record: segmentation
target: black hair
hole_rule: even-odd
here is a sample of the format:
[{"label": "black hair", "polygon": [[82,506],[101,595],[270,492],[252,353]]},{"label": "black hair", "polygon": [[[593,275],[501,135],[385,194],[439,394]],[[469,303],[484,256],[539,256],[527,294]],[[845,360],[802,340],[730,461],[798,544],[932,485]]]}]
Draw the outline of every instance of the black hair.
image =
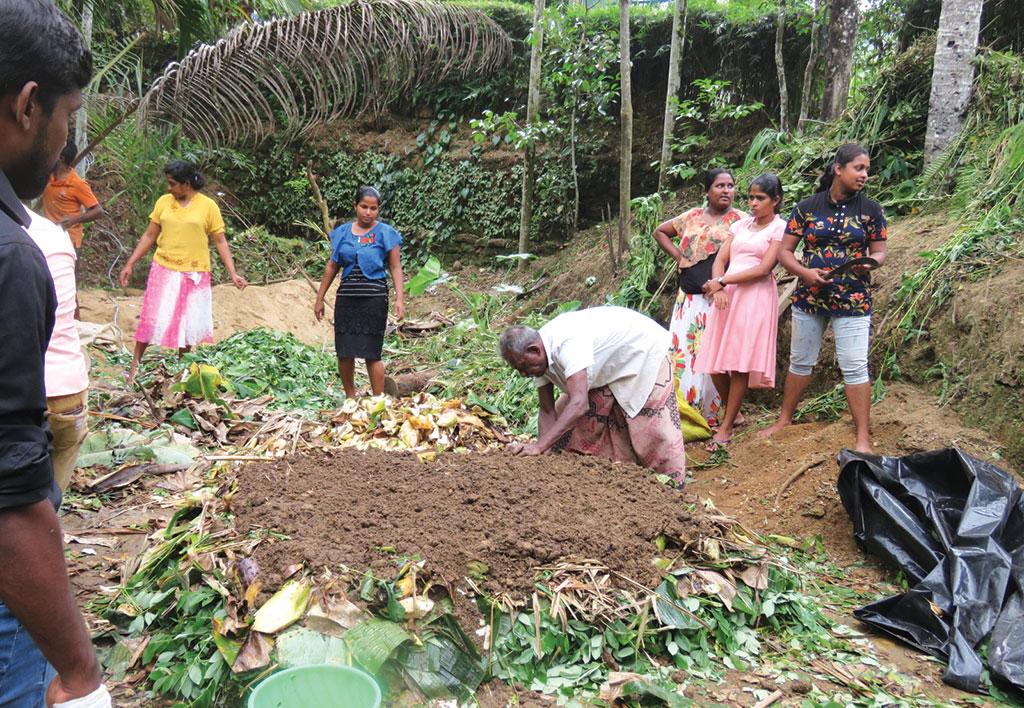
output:
[{"label": "black hair", "polygon": [[379,206],[383,203],[379,192],[375,187],[367,185],[359,187],[356,193],[355,204],[360,203],[364,197],[372,197],[376,198]]},{"label": "black hair", "polygon": [[4,0],[0,5],[0,97],[19,92],[26,83],[33,81],[39,85],[37,96],[40,104],[46,114],[50,115],[59,97],[87,87],[92,74],[92,57],[74,24],[49,0]]},{"label": "black hair", "polygon": [[826,167],[819,180],[817,192],[822,192],[830,190],[835,174],[834,169],[837,165],[841,167],[851,162],[861,155],[869,155],[869,151],[861,145],[856,143],[848,143],[841,146],[837,151],[834,159]]},{"label": "black hair", "polygon": [[181,160],[175,160],[166,164],[164,168],[164,174],[171,177],[175,181],[181,183],[187,183],[197,190],[201,189],[206,184],[206,180],[194,164]]},{"label": "black hair", "polygon": [[769,172],[760,175],[751,181],[750,186],[751,190],[755,186],[772,200],[779,199],[775,205],[774,210],[777,215],[782,209],[782,201],[784,194],[783,186],[779,177],[777,174]]},{"label": "black hair", "polygon": [[67,142],[60,155],[60,159],[61,163],[67,166],[70,166],[78,155],[78,148],[73,138],[69,137]]},{"label": "black hair", "polygon": [[705,192],[709,192],[717,177],[726,174],[733,178],[733,175],[731,171],[725,168],[714,168],[706,171],[704,178],[704,186]]}]

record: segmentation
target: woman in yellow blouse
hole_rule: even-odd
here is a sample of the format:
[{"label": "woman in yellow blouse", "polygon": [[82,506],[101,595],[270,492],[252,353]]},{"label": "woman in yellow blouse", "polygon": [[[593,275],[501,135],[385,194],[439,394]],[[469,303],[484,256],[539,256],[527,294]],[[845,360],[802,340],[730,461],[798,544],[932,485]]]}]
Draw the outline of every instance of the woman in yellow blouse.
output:
[{"label": "woman in yellow blouse", "polygon": [[225,227],[218,205],[199,191],[205,184],[205,179],[193,164],[182,161],[172,161],[164,167],[169,192],[158,199],[150,216],[150,223],[120,274],[119,280],[122,287],[127,286],[134,266],[155,244],[156,249],[148,276],[135,338],[136,342],[128,379],[129,385],[133,380],[143,354],[150,344],[177,349],[181,354],[195,345],[212,341],[211,272],[209,241],[211,237],[232,283],[241,290],[247,286],[246,279],[237,274],[225,235]]}]

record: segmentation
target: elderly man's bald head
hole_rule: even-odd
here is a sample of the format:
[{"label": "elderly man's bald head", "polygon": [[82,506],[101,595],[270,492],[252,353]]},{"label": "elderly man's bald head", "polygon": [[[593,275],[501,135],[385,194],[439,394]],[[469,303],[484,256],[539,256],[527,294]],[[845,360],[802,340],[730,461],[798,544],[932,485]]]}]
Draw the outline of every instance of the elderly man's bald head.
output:
[{"label": "elderly man's bald head", "polygon": [[509,328],[504,331],[499,341],[499,352],[506,362],[524,376],[542,376],[548,368],[547,356],[541,336],[537,330],[523,325],[518,325]]}]

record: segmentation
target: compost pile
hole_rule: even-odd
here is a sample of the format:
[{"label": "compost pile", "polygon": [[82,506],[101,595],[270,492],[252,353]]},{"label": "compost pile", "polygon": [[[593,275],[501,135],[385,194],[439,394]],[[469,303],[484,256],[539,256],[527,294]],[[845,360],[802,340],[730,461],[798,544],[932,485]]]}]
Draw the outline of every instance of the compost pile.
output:
[{"label": "compost pile", "polygon": [[452,583],[472,575],[484,590],[524,596],[532,591],[537,568],[565,560],[596,560],[611,572],[654,588],[662,573],[653,561],[658,552],[653,541],[662,535],[683,547],[717,531],[710,518],[688,512],[693,506],[681,492],[658,483],[650,472],[634,465],[575,455],[516,457],[494,453],[445,455],[426,462],[415,455],[373,450],[335,450],[244,466],[238,474],[238,490],[232,501],[238,532],[272,528],[290,537],[286,541],[264,542],[254,552],[268,587],[299,562],[310,569],[347,567],[357,571],[370,568],[380,577],[392,577],[406,558],[424,559],[426,570]]}]

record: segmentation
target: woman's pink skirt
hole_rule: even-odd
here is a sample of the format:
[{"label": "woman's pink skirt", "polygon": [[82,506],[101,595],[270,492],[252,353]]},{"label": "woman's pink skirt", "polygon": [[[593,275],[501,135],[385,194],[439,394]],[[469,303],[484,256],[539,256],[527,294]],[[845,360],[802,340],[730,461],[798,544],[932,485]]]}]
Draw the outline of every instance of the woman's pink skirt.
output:
[{"label": "woman's pink skirt", "polygon": [[184,272],[172,270],[153,262],[149,272],[138,325],[135,336],[136,341],[171,348],[182,348],[213,341],[211,279],[211,272]]}]

